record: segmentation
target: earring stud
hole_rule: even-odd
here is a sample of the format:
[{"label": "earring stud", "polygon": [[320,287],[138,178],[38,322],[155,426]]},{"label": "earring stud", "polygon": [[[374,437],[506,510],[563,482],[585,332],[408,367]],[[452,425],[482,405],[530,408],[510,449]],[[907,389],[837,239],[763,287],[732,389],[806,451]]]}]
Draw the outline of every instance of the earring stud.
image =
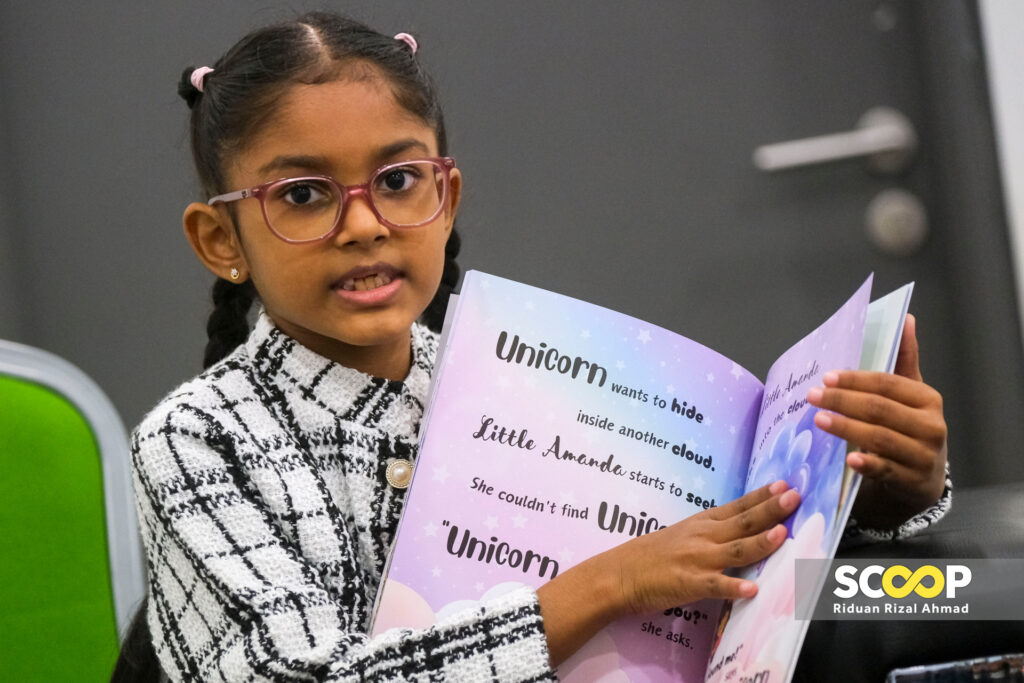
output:
[{"label": "earring stud", "polygon": [[232,267],[230,271],[230,276],[232,280],[238,280],[240,276],[239,270],[237,268],[233,267]]}]

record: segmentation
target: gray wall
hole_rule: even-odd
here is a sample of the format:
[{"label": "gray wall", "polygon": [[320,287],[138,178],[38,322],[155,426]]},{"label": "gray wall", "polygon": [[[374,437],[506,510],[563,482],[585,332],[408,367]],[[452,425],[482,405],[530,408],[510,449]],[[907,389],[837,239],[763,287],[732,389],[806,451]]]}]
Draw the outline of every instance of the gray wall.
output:
[{"label": "gray wall", "polygon": [[[718,180],[737,167],[749,168],[749,152],[737,149],[727,164],[690,144],[700,136],[722,149],[735,143],[728,110],[749,107],[777,86],[773,82],[717,79],[701,75],[717,61],[744,75],[753,65],[738,49],[751,46],[765,59],[804,64],[805,56],[785,52],[785,36],[802,12],[780,12],[765,34],[737,21],[729,41],[717,44],[700,36],[700,25],[723,24],[715,2],[646,2],[640,11],[621,3],[479,2],[381,3],[365,1],[331,4],[387,32],[409,31],[421,38],[421,57],[440,80],[455,155],[468,180],[460,222],[466,238],[462,264],[593,300],[693,335],[758,372],[807,326],[789,323],[781,335],[761,328],[761,342],[749,339],[749,322],[765,315],[746,301],[718,303],[694,331],[698,297],[715,298],[715,289],[689,268],[710,232],[771,195],[750,172],[739,190]],[[83,368],[107,391],[130,426],[167,391],[199,370],[211,278],[195,259],[181,234],[180,212],[197,195],[186,143],[186,107],[174,91],[182,68],[212,62],[246,30],[324,3],[293,2],[286,5],[242,0],[126,3],[103,0],[78,3],[29,0],[0,3],[0,336],[52,350]],[[749,245],[737,246],[735,277],[748,277],[763,249],[775,239],[753,228]],[[680,206],[673,182],[712,198],[703,212]],[[678,251],[677,270],[650,272],[647,255],[667,248]],[[671,177],[646,172],[653,158],[660,158]],[[676,27],[698,27],[696,39],[679,40]],[[801,192],[818,196],[831,190],[817,180]],[[695,126],[691,121],[710,114],[719,118],[714,126]],[[661,295],[663,282],[675,286],[676,300]],[[836,305],[852,278],[826,299]],[[934,271],[917,277],[918,282],[942,276]],[[821,283],[822,274],[808,272],[808,282]],[[599,189],[595,195],[580,194],[581,186]],[[779,315],[806,307],[800,300]],[[823,111],[839,120],[852,113]],[[813,74],[828,88],[828,74]]]}]

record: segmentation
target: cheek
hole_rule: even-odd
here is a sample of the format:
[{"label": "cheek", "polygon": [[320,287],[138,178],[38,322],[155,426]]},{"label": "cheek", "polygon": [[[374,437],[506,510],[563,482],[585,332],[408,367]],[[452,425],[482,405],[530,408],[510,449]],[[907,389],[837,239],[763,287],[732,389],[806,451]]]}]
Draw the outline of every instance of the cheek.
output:
[{"label": "cheek", "polygon": [[447,238],[447,233],[440,236],[432,247],[433,256],[431,269],[434,277],[435,283],[439,285],[442,277],[446,260],[445,254],[445,250]]},{"label": "cheek", "polygon": [[429,234],[424,235],[413,247],[419,267],[425,275],[429,275],[431,279],[440,279],[445,261],[445,249],[449,233],[439,229]]},{"label": "cheek", "polygon": [[246,233],[243,244],[246,263],[255,286],[265,300],[292,296],[293,292],[307,287],[318,271],[308,257],[304,258],[299,248],[279,242],[272,235],[262,236],[252,240]]}]

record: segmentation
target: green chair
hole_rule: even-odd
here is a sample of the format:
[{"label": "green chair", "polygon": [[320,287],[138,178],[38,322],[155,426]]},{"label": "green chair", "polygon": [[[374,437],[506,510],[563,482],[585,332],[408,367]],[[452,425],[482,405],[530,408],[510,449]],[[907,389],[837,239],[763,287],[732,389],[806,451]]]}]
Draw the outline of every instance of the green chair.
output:
[{"label": "green chair", "polygon": [[83,372],[53,354],[0,339],[0,681],[108,681],[118,653],[119,640],[144,592],[143,566],[130,478],[128,444],[123,424],[105,394]]}]

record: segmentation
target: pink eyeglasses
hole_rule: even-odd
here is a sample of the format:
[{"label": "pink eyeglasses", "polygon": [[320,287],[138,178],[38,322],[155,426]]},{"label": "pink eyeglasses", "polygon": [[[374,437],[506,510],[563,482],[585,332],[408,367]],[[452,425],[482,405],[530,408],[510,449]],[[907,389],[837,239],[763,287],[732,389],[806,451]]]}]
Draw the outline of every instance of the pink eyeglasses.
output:
[{"label": "pink eyeglasses", "polygon": [[313,242],[329,238],[339,229],[347,207],[353,196],[362,195],[378,220],[388,228],[414,228],[430,223],[440,215],[449,195],[451,169],[455,168],[455,160],[450,157],[437,157],[392,163],[377,169],[366,183],[346,186],[329,176],[308,176],[279,179],[250,188],[215,196],[208,201],[209,205],[231,202],[252,197],[259,198],[267,227],[283,241],[295,244]]}]

